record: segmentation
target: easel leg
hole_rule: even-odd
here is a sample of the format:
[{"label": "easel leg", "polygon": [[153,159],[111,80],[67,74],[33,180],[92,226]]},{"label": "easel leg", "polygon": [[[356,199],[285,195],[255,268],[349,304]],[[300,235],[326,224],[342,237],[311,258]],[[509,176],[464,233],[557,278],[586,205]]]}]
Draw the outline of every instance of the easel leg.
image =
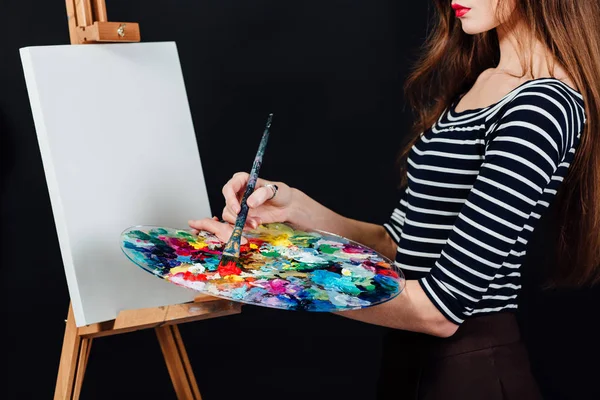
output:
[{"label": "easel leg", "polygon": [[78,365],[78,361],[80,354],[82,340],[78,333],[74,318],[73,310],[70,304],[66,324],[63,345],[62,349],[54,398],[56,400],[71,400],[73,395],[74,383]]},{"label": "easel leg", "polygon": [[79,356],[78,364],[76,373],[73,400],[79,399],[83,382],[83,380],[88,361],[92,343],[92,338],[82,338],[81,341]]},{"label": "easel leg", "polygon": [[186,352],[178,327],[175,325],[169,325],[156,328],[155,329],[172,382],[178,399],[181,400],[201,400],[201,395]]},{"label": "easel leg", "polygon": [[177,347],[186,372],[186,376],[188,380],[195,397],[194,396],[194,400],[201,400],[201,396],[194,373],[186,351],[184,343],[177,325],[171,325]]}]

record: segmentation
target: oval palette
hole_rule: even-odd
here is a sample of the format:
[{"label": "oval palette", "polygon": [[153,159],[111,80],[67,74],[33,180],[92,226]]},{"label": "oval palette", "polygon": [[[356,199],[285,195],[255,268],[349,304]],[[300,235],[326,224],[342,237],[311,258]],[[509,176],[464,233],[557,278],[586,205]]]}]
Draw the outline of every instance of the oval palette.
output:
[{"label": "oval palette", "polygon": [[188,230],[151,226],[135,226],[124,231],[121,236],[121,248],[128,258],[143,269],[174,284],[217,297],[260,306],[298,311],[327,312],[364,308],[390,300],[399,294],[404,288],[405,280],[401,271],[392,261],[369,248],[340,236],[320,231],[305,231],[296,229],[288,224],[277,223],[261,225],[257,229],[244,231],[244,237],[249,241],[241,247],[237,266],[220,267],[219,263],[224,243],[210,233],[202,231],[197,235]]}]

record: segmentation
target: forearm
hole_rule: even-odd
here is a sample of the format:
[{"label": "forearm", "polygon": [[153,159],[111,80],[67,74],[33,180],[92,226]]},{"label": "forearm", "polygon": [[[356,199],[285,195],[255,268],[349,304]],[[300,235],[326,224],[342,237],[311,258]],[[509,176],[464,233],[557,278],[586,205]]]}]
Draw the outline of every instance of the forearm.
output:
[{"label": "forearm", "polygon": [[447,320],[429,299],[416,280],[408,280],[404,290],[392,300],[372,307],[356,310],[337,312],[335,314],[352,319],[372,324],[391,328],[424,333],[440,337],[448,337],[453,335],[459,326]]},{"label": "forearm", "polygon": [[383,227],[379,225],[356,220],[345,217],[322,205],[298,189],[292,189],[294,198],[292,206],[287,221],[303,229],[317,229],[336,234],[358,242],[375,250],[389,258],[394,259],[396,250],[396,246]]}]

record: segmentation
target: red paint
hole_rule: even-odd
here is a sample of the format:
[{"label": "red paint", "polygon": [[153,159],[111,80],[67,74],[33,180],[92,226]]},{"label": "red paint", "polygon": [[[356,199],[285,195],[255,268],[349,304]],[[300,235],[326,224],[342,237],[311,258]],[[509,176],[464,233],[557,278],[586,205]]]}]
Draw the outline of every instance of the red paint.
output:
[{"label": "red paint", "polygon": [[470,8],[468,8],[456,3],[452,3],[452,8],[455,12],[456,17],[461,18],[459,17],[463,17],[469,10],[470,12]]},{"label": "red paint", "polygon": [[188,256],[192,255],[195,250],[190,246],[188,242],[177,238],[170,238],[169,237],[168,242],[170,245],[175,251],[177,255],[182,256]]},{"label": "red paint", "polygon": [[236,263],[232,261],[230,261],[225,264],[221,265],[220,264],[218,268],[218,272],[223,278],[223,276],[234,275],[238,275],[241,273],[241,269],[237,267]]},{"label": "red paint", "polygon": [[241,245],[240,248],[240,253],[244,253],[249,251],[250,249],[250,247],[248,243]]},{"label": "red paint", "polygon": [[262,244],[266,242],[267,241],[256,238],[252,238],[248,239],[247,245],[253,244],[260,248]]},{"label": "red paint", "polygon": [[201,251],[208,254],[215,254],[219,255],[223,253],[222,252],[217,250],[213,250],[206,248],[205,248],[201,250]]},{"label": "red paint", "polygon": [[207,281],[207,276],[204,274],[194,274],[188,271],[187,271],[183,274],[183,278],[188,281]]},{"label": "red paint", "polygon": [[177,248],[175,251],[177,255],[182,256],[188,256],[192,255],[192,253],[190,249],[184,248]]},{"label": "red paint", "polygon": [[378,274],[382,275],[391,276],[395,278],[398,278],[399,276],[395,271],[386,269],[382,269],[378,271]]},{"label": "red paint", "polygon": [[208,258],[208,256],[200,252],[194,252],[196,253],[192,254],[191,260],[199,262],[203,261]]}]

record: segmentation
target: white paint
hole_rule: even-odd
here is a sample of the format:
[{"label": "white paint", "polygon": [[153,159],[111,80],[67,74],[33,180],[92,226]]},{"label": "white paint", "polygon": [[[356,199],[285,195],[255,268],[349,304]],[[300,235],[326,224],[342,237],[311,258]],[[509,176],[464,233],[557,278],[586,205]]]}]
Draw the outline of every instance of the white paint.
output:
[{"label": "white paint", "polygon": [[28,47],[21,49],[21,57],[57,231],[64,268],[77,326],[114,319],[120,310],[168,305],[193,300],[194,292],[159,279],[130,262],[120,250],[120,233],[132,225],[155,225],[186,229],[189,218],[211,217],[205,183],[177,50],[173,42]]}]

